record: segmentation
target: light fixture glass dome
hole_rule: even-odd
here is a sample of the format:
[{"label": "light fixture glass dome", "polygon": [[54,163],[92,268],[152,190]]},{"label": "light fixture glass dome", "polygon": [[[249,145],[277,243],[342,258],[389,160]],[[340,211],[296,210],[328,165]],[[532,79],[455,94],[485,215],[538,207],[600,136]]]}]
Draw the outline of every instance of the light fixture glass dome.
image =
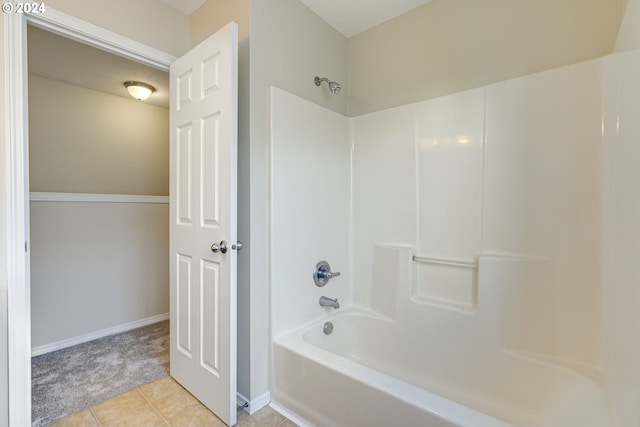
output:
[{"label": "light fixture glass dome", "polygon": [[128,81],[123,84],[127,89],[130,95],[134,98],[140,100],[145,100],[155,91],[154,87],[148,84],[140,82],[132,81]]}]

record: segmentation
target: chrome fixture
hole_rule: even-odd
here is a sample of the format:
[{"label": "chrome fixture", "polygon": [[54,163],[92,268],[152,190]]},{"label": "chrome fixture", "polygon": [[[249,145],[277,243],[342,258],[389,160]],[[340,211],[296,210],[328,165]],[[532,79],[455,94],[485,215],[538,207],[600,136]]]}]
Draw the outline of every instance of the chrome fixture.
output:
[{"label": "chrome fixture", "polygon": [[336,94],[340,93],[341,89],[341,85],[337,82],[331,81],[327,78],[325,77],[320,78],[319,76],[315,76],[314,81],[314,82],[316,86],[320,86],[323,81],[328,83],[329,88],[330,92],[334,94]]},{"label": "chrome fixture", "polygon": [[323,327],[323,331],[325,335],[328,335],[332,333],[334,327],[332,322],[328,321],[324,323]]},{"label": "chrome fixture", "polygon": [[212,252],[217,253],[217,252],[226,253],[228,250],[227,242],[223,239],[219,244],[214,242],[211,246],[211,248]]},{"label": "chrome fixture", "polygon": [[338,299],[332,299],[324,296],[320,296],[319,302],[320,306],[325,307],[330,307],[336,309],[340,308],[339,304]]},{"label": "chrome fixture", "polygon": [[[211,245],[211,250],[215,253],[220,252],[224,254],[228,251],[228,245],[227,241],[223,240],[219,243],[215,243]],[[238,251],[242,249],[243,245],[241,241],[239,241],[235,244],[231,245],[231,249],[234,250],[238,250]]]},{"label": "chrome fixture", "polygon": [[316,264],[313,273],[313,279],[316,286],[321,287],[325,286],[331,278],[335,277],[340,276],[340,272],[332,272],[329,263],[323,260]]}]

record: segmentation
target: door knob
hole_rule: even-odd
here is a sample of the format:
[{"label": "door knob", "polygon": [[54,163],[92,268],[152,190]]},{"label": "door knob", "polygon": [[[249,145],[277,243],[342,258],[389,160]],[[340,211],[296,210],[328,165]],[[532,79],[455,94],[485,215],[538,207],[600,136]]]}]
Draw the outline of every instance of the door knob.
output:
[{"label": "door knob", "polygon": [[219,243],[215,243],[211,245],[211,248],[212,252],[217,253],[217,252],[226,253],[228,249],[226,240],[223,240]]},{"label": "door knob", "polygon": [[[220,243],[216,243],[212,244],[211,248],[212,252],[216,253],[219,252],[226,253],[228,250],[227,242],[223,239]],[[238,250],[238,251],[242,249],[243,245],[241,241],[238,241],[237,244],[233,244],[231,247],[232,250]]]}]

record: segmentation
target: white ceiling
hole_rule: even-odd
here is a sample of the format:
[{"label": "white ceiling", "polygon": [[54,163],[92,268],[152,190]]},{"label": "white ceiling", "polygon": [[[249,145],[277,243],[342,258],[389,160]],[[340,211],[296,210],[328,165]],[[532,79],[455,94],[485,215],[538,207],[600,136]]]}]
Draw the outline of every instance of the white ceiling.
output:
[{"label": "white ceiling", "polygon": [[191,14],[196,10],[203,4],[204,4],[206,0],[160,0],[165,3],[187,15]]},{"label": "white ceiling", "polygon": [[299,0],[313,11],[338,31],[349,38],[391,19],[429,2],[431,0]]},{"label": "white ceiling", "polygon": [[[339,32],[349,38],[375,26],[396,17],[413,9],[427,3],[432,0],[299,0]],[[206,0],[160,0],[187,15],[191,14],[203,4]]]},{"label": "white ceiling", "polygon": [[28,26],[28,64],[29,72],[47,78],[126,98],[132,100],[123,84],[128,80],[140,81],[154,86],[157,90],[152,96],[143,102],[165,108],[169,106],[169,79],[167,73],[66,38],[54,34],[32,26]]}]

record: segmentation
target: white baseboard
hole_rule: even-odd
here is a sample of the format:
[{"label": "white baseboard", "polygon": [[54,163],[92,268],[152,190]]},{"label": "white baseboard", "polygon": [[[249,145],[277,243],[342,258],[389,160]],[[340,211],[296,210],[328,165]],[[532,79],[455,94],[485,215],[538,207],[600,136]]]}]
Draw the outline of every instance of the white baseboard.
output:
[{"label": "white baseboard", "polygon": [[169,313],[165,313],[158,315],[116,326],[93,332],[36,347],[32,347],[31,352],[32,357],[44,354],[65,348],[111,335],[131,330],[169,319]]},{"label": "white baseboard", "polygon": [[269,404],[271,400],[269,391],[252,401],[250,401],[239,393],[237,393],[237,406],[239,407],[248,404],[248,406],[242,409],[246,412],[252,414],[256,412]]},{"label": "white baseboard", "polygon": [[296,414],[290,411],[276,402],[272,401],[269,406],[273,409],[278,412],[285,417],[296,424],[300,427],[315,427],[310,423]]}]

